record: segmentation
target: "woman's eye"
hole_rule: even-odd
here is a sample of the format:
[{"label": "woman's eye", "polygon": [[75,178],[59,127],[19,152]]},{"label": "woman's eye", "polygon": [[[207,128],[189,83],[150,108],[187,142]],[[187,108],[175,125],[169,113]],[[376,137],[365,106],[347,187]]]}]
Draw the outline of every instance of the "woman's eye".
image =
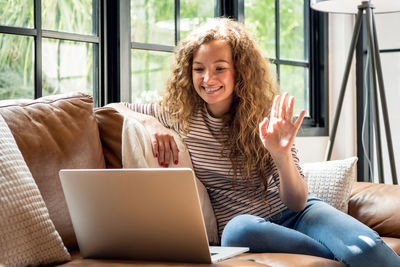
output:
[{"label": "woman's eye", "polygon": [[193,70],[197,72],[199,72],[203,71],[203,68],[194,68]]},{"label": "woman's eye", "polygon": [[216,70],[218,71],[222,71],[226,69],[227,68],[221,67],[217,67]]}]

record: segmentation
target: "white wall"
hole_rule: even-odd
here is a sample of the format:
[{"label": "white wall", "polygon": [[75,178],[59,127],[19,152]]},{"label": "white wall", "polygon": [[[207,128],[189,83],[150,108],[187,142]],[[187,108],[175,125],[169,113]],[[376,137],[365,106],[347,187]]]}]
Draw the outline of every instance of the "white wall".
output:
[{"label": "white wall", "polygon": [[[397,178],[400,179],[400,107],[399,103],[400,99],[400,52],[394,53],[381,53],[382,68],[389,119],[393,144],[394,157],[396,168]],[[380,49],[400,49],[400,37],[399,33],[400,17],[400,13],[394,13],[390,14],[376,14],[376,24],[379,46]],[[382,155],[383,159],[383,166],[385,178],[385,183],[392,183],[391,178],[391,173],[384,129],[383,121],[381,118]],[[375,181],[377,181],[377,177],[375,174]],[[383,115],[381,111],[379,115]]]},{"label": "white wall", "polygon": [[[354,15],[329,14],[329,117],[330,121],[329,125],[331,125],[333,120],[334,114],[342,80],[349,48],[353,31],[353,26],[355,19]],[[355,81],[355,59],[353,56],[353,62],[348,81],[342,109],[335,140],[331,159],[341,159],[353,156],[357,154],[356,130]],[[325,157],[325,153],[328,141],[328,137],[296,137],[296,144],[299,151],[299,155],[302,162],[308,162],[323,161]]]}]

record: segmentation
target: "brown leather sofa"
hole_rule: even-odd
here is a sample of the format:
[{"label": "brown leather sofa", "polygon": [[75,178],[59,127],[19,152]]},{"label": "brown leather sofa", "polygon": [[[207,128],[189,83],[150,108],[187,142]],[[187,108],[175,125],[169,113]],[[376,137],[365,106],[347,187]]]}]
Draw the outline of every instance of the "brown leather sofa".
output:
[{"label": "brown leather sofa", "polygon": [[[62,264],[64,266],[204,266],[191,264],[132,261],[121,261],[82,259],[79,254],[79,250],[58,176],[58,171],[63,168],[121,168],[121,135],[123,116],[111,107],[92,108],[92,97],[81,94],[70,94],[51,96],[35,100],[6,100],[0,101],[0,112],[9,126],[45,201],[51,218],[65,245],[72,255],[72,261]],[[349,204],[349,214],[376,230],[395,251],[400,255],[400,213],[396,212],[400,204],[400,186],[365,183],[356,183],[353,188],[352,195]],[[294,254],[264,253],[259,254],[247,253],[214,265],[221,266],[345,266],[341,263],[317,257]]]}]

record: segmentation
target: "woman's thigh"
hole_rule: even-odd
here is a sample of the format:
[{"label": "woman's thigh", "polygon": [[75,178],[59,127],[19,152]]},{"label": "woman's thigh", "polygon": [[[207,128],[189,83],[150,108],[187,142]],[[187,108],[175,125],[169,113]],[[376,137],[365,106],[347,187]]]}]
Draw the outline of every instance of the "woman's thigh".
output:
[{"label": "woman's thigh", "polygon": [[333,258],[333,256],[329,250],[323,245],[304,234],[292,229],[267,221],[261,217],[250,215],[239,215],[228,222],[224,229],[221,240],[222,246],[242,246],[249,247],[251,252],[264,252],[287,253],[291,253],[304,254],[329,258]]}]

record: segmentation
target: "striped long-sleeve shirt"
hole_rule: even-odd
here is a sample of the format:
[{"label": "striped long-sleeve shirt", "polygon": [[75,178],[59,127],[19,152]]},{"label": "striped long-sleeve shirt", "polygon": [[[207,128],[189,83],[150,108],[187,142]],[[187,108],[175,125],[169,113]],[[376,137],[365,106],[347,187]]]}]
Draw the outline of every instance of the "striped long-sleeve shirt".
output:
[{"label": "striped long-sleeve shirt", "polygon": [[[265,195],[265,203],[262,198],[263,185],[255,168],[252,172],[254,179],[254,183],[249,185],[238,173],[235,183],[233,187],[233,174],[231,161],[226,157],[221,154],[221,143],[219,140],[226,138],[220,130],[223,125],[222,119],[212,117],[205,107],[193,115],[190,121],[188,134],[182,136],[190,154],[194,170],[197,177],[203,183],[207,190],[213,207],[217,222],[219,235],[221,236],[223,230],[228,221],[237,215],[244,214],[249,214],[267,218],[276,214],[285,209],[286,207],[279,197],[279,189],[280,181],[278,171],[272,159],[267,167],[268,186]],[[135,111],[156,117],[163,125],[176,131],[181,133],[181,125],[176,123],[172,123],[168,114],[156,104],[130,104],[126,103],[126,106]],[[295,162],[302,175],[296,150],[293,146],[292,153]]]}]

